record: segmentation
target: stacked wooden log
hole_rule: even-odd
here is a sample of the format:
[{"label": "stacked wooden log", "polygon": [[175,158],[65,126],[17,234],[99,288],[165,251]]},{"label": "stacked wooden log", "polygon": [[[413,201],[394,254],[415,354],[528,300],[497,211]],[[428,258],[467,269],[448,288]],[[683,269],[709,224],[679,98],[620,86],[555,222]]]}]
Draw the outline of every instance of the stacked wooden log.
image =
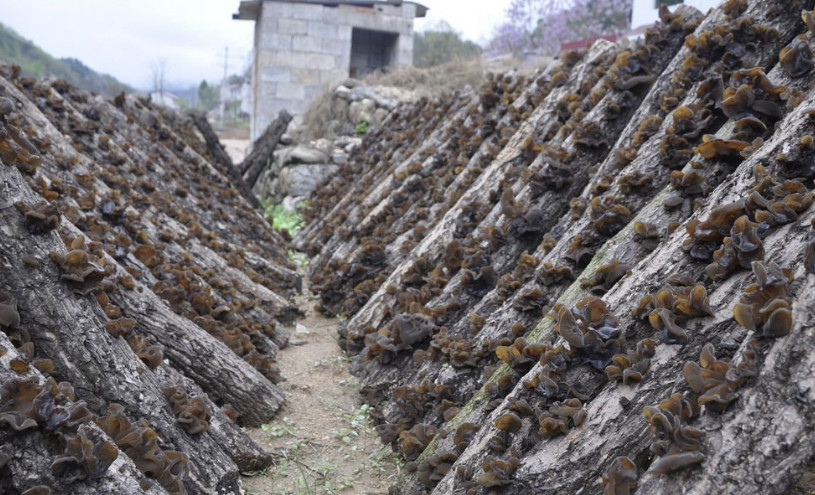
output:
[{"label": "stacked wooden log", "polygon": [[137,98],[121,96],[112,101],[74,89],[61,80],[41,81],[20,77],[18,67],[1,67],[0,72],[0,242],[3,254],[0,272],[0,493],[241,493],[239,472],[267,467],[274,458],[245,435],[239,425],[256,426],[269,421],[285,400],[275,383],[281,378],[273,358],[289,339],[280,325],[299,314],[290,299],[301,283],[295,267],[287,258],[287,245],[231,183],[228,166],[214,159],[188,119]]},{"label": "stacked wooden log", "polygon": [[[796,481],[815,452],[813,432],[813,309],[809,301],[815,261],[812,227],[815,87],[812,82],[814,36],[813,3],[730,0],[704,17],[689,7],[661,13],[661,21],[638,41],[615,45],[599,41],[583,52],[570,54],[515,90],[513,76],[494,76],[489,84],[507,84],[501,93],[488,85],[459,107],[442,100],[400,110],[423,135],[405,134],[399,116],[360,149],[355,161],[313,195],[314,220],[294,242],[315,255],[310,274],[324,311],[348,316],[340,332],[341,346],[357,356],[352,367],[363,381],[363,399],[376,406],[379,434],[410,461],[394,493],[627,493],[636,484],[640,493],[782,493]],[[475,143],[467,130],[492,121],[494,133]]]}]

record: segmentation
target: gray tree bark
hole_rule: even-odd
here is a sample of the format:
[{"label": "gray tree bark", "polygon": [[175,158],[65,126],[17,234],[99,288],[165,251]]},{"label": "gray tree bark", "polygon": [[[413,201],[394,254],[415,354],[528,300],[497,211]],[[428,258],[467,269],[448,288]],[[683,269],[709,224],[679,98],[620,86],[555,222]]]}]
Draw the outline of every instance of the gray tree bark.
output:
[{"label": "gray tree bark", "polygon": [[251,151],[238,167],[247,184],[250,189],[254,186],[263,170],[267,167],[273,157],[273,153],[292,118],[293,117],[283,109],[279,114],[275,120],[269,125],[261,136],[255,142]]},{"label": "gray tree bark", "polygon": [[233,163],[208,121],[204,112],[195,111],[191,111],[187,114],[204,139],[207,149],[213,158],[219,163],[227,173],[234,185],[240,190],[244,197],[253,207],[260,208],[260,203],[244,180],[240,172]]}]

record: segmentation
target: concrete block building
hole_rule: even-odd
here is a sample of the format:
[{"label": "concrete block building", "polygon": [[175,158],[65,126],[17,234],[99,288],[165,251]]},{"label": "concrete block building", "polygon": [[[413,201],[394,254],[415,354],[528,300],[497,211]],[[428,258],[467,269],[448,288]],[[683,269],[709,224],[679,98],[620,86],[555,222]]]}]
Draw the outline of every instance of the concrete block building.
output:
[{"label": "concrete block building", "polygon": [[281,110],[285,109],[294,115],[303,114],[313,98],[324,88],[350,77],[360,77],[379,69],[413,65],[413,22],[416,17],[425,17],[427,7],[414,2],[395,0],[242,0],[234,19],[255,21],[254,60],[252,71],[252,88],[251,139],[256,139]]}]

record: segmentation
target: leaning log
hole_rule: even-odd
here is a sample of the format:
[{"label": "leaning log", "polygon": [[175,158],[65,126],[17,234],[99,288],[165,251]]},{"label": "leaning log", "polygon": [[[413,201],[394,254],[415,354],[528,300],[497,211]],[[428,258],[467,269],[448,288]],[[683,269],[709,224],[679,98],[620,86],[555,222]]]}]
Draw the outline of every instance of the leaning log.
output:
[{"label": "leaning log", "polygon": [[237,168],[233,163],[219,139],[212,128],[204,112],[196,111],[189,111],[187,114],[204,139],[209,152],[218,163],[220,163],[224,170],[228,172],[229,176],[233,183],[241,192],[246,200],[250,202],[254,207],[259,208],[260,204],[257,198],[244,181],[242,176]]},{"label": "leaning log", "polygon": [[240,172],[249,188],[253,188],[263,170],[267,167],[273,158],[273,154],[281,138],[286,131],[289,124],[293,117],[285,110],[280,112],[275,120],[271,122],[262,135],[253,144],[252,149],[238,167]]}]

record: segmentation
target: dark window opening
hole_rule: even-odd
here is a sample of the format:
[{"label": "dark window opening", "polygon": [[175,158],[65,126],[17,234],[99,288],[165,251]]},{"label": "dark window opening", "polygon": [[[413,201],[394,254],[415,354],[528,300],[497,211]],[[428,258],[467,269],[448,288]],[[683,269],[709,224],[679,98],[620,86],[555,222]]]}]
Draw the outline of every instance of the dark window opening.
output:
[{"label": "dark window opening", "polygon": [[352,28],[352,35],[351,53],[350,62],[350,78],[360,78],[378,70],[385,70],[396,63],[399,35],[394,33]]},{"label": "dark window opening", "polygon": [[667,6],[671,6],[684,3],[683,2],[683,0],[655,0],[655,8],[659,8],[663,5]]}]

